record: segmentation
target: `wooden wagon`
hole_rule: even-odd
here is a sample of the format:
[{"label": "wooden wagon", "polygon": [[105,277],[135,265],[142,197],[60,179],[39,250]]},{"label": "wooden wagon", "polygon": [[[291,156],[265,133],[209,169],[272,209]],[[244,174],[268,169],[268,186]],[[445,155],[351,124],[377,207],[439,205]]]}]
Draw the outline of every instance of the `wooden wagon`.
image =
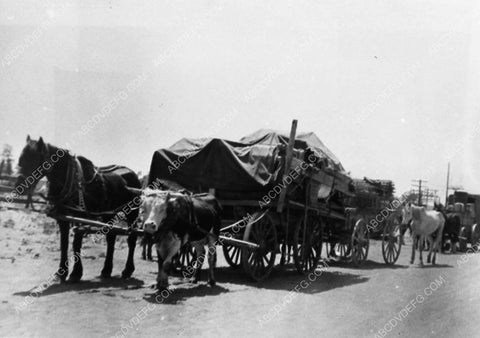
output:
[{"label": "wooden wagon", "polygon": [[478,223],[478,216],[480,212],[480,195],[474,195],[464,191],[455,191],[455,193],[448,196],[448,204],[446,210],[446,214],[453,214],[458,216],[460,220],[461,226],[458,234],[459,238],[459,250],[463,252],[467,250],[469,244],[476,249],[480,240],[480,226]]},{"label": "wooden wagon", "polygon": [[[183,139],[167,149],[160,149],[154,153],[149,175],[149,183],[158,180],[172,181],[194,192],[210,192],[216,196],[223,208],[222,217],[223,226],[219,240],[227,263],[236,269],[242,267],[255,281],[263,280],[270,274],[280,254],[280,263],[284,263],[291,250],[296,268],[300,273],[308,273],[316,269],[320,259],[324,240],[334,238],[341,243],[350,242],[353,262],[359,264],[366,260],[368,253],[368,234],[366,222],[349,213],[344,204],[345,198],[352,195],[351,180],[337,159],[313,133],[296,134],[297,121],[293,121],[290,135],[266,130],[261,130],[236,142],[214,139]],[[187,246],[182,251],[180,262],[185,265],[193,261],[193,251]]]},{"label": "wooden wagon", "polygon": [[[365,261],[368,252],[370,238],[381,239],[382,243],[382,255],[386,264],[393,264],[397,261],[400,254],[402,243],[402,235],[400,217],[400,209],[396,208],[392,205],[394,189],[393,181],[384,180],[375,180],[365,178],[361,179],[353,179],[354,195],[347,198],[346,202],[347,208],[347,223],[357,222],[353,227],[352,240],[348,240],[348,226],[345,230],[346,234],[338,239],[330,242],[336,244],[331,246],[329,253],[345,258],[352,254],[352,261],[358,264],[363,261],[358,259],[359,254]],[[366,243],[358,255],[355,251],[355,237],[360,230],[365,234],[362,240]],[[333,230],[333,238],[336,234]]]}]

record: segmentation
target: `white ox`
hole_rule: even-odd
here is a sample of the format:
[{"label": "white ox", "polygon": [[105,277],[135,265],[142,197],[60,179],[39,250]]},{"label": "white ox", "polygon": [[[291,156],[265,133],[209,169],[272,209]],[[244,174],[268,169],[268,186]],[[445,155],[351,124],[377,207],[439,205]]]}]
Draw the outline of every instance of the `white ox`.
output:
[{"label": "white ox", "polygon": [[[417,246],[417,243],[420,243],[419,247],[420,265],[423,266],[423,261],[422,252],[424,240],[425,238],[429,243],[429,253],[427,257],[427,263],[430,263],[431,255],[433,250],[433,255],[432,264],[436,264],[436,253],[441,247],[443,230],[445,223],[445,218],[439,211],[427,210],[423,207],[412,205],[409,202],[402,210],[403,223],[407,224],[412,220],[412,234],[413,240],[412,249],[411,264],[414,264],[415,254],[415,250]],[[432,235],[436,235],[434,240]]]}]

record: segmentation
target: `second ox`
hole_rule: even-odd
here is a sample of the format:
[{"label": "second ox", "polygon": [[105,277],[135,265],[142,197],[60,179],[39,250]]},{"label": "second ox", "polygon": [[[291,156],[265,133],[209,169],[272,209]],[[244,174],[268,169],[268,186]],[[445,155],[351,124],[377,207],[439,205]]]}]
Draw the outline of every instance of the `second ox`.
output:
[{"label": "second ox", "polygon": [[200,273],[206,253],[204,246],[208,246],[208,256],[209,270],[208,281],[211,286],[215,285],[214,271],[216,259],[215,255],[216,251],[215,242],[218,237],[221,223],[220,216],[221,209],[220,205],[214,196],[210,194],[189,194],[156,190],[145,190],[142,195],[143,201],[140,208],[141,217],[143,218],[144,230],[146,234],[152,234],[156,247],[158,259],[158,265],[157,288],[162,289],[168,288],[168,273],[173,258],[185,243],[190,242],[194,248],[196,253],[195,271],[192,282],[197,283],[200,278]]}]

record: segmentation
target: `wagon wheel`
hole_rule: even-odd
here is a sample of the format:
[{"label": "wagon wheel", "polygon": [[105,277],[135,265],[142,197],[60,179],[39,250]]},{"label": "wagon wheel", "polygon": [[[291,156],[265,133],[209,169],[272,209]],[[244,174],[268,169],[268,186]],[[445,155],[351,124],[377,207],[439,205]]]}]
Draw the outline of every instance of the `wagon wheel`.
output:
[{"label": "wagon wheel", "polygon": [[334,251],[337,257],[344,259],[351,255],[351,243],[340,243],[340,242],[334,244]]},{"label": "wagon wheel", "polygon": [[382,240],[382,253],[385,263],[392,265],[397,261],[401,250],[401,234],[400,225],[397,220],[393,220],[393,222],[389,222],[384,226]]},{"label": "wagon wheel", "polygon": [[308,217],[307,219],[306,228],[304,222],[304,216],[298,220],[295,230],[293,249],[294,260],[296,268],[299,273],[308,273],[314,271],[318,265],[321,256],[322,244],[322,227],[318,217]]},{"label": "wagon wheel", "polygon": [[255,213],[252,218],[252,220],[247,225],[244,234],[243,240],[260,246],[256,249],[245,247],[242,248],[241,257],[242,264],[244,269],[254,280],[259,281],[263,280],[268,277],[272,270],[275,262],[277,247],[277,235],[275,225],[270,215],[267,213],[262,218],[255,222],[260,215],[260,213]]},{"label": "wagon wheel", "polygon": [[227,244],[223,244],[222,248],[223,250],[224,256],[227,262],[232,268],[236,269],[240,267],[241,265],[241,253],[242,251],[240,247]]},{"label": "wagon wheel", "polygon": [[352,237],[352,258],[353,262],[356,266],[363,264],[366,260],[368,255],[369,245],[369,235],[366,223],[363,219],[359,219],[356,223],[353,230]]},{"label": "wagon wheel", "polygon": [[178,255],[174,258],[173,265],[175,269],[180,270],[184,277],[191,277],[193,273],[194,269],[194,264],[196,260],[196,254],[193,248],[189,242],[188,242],[182,246]]},{"label": "wagon wheel", "polygon": [[464,226],[460,229],[459,236],[459,251],[464,252],[467,250],[467,230],[465,226]]}]

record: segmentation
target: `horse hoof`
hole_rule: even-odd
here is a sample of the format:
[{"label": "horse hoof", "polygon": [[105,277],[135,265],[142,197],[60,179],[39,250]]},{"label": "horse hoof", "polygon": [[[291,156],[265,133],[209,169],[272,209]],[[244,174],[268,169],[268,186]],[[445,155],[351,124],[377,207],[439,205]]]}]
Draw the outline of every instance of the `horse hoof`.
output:
[{"label": "horse hoof", "polygon": [[111,278],[111,273],[104,272],[102,271],[100,275],[100,276],[102,279],[106,279]]},{"label": "horse hoof", "polygon": [[411,259],[410,264],[414,264],[414,261],[412,260]]},{"label": "horse hoof", "polygon": [[157,291],[159,292],[168,291],[168,286],[157,284]]},{"label": "horse hoof", "polygon": [[192,278],[191,280],[190,278],[190,283],[193,284],[197,284],[198,283],[198,279],[194,278]]},{"label": "horse hoof", "polygon": [[68,279],[68,282],[71,283],[76,283],[80,282],[82,276],[76,275],[70,275]]},{"label": "horse hoof", "polygon": [[57,274],[57,278],[60,283],[63,284],[67,282],[67,278],[66,277],[58,276]]},{"label": "horse hoof", "polygon": [[132,274],[133,274],[134,270],[124,270],[122,273],[122,278],[126,279],[131,278]]},{"label": "horse hoof", "polygon": [[216,286],[216,281],[214,280],[209,280],[208,284],[212,287]]}]

